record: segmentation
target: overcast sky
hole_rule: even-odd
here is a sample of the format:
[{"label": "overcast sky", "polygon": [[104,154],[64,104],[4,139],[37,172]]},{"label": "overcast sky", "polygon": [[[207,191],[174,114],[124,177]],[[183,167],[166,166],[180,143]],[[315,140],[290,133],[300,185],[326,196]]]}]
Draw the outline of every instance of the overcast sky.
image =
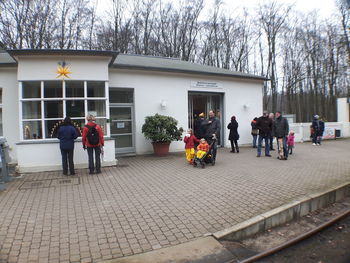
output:
[{"label": "overcast sky", "polygon": [[[294,4],[295,5],[295,9],[303,12],[307,12],[317,9],[321,16],[329,18],[335,10],[336,6],[335,5],[335,0],[278,0],[278,3]],[[232,10],[238,7],[246,7],[249,9],[254,9],[257,5],[262,5],[268,1],[264,0],[225,0],[226,5],[230,7]]]},{"label": "overcast sky", "polygon": [[[321,17],[327,18],[331,17],[334,12],[335,12],[336,8],[335,4],[335,0],[278,0],[278,3],[295,4],[295,9],[305,13],[309,12],[313,10],[318,10]],[[230,13],[236,13],[238,9],[242,10],[243,7],[247,8],[248,10],[253,11],[258,5],[262,5],[268,2],[265,0],[224,0],[224,5],[226,6]],[[109,9],[108,6],[111,0],[98,0],[98,12],[102,14],[104,10]],[[209,10],[212,7],[215,0],[205,0],[206,4],[205,6],[205,10]],[[178,3],[178,0],[168,0],[173,2]]]}]

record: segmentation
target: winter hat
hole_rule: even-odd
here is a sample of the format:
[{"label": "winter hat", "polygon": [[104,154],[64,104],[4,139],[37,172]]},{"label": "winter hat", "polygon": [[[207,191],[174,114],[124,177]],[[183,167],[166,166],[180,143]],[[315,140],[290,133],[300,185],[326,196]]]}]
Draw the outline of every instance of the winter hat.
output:
[{"label": "winter hat", "polygon": [[203,112],[198,115],[200,117],[204,117],[205,115]]},{"label": "winter hat", "polygon": [[236,118],[237,117],[233,116],[232,115],[231,120],[236,120]]},{"label": "winter hat", "polygon": [[316,119],[319,119],[319,115],[314,115],[315,120]]}]

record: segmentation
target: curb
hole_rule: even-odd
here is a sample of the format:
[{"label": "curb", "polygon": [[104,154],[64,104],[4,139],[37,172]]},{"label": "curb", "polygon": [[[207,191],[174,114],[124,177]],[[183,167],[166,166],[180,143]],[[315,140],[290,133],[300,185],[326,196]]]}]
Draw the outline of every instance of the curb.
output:
[{"label": "curb", "polygon": [[288,204],[281,206],[252,218],[226,229],[211,234],[218,240],[241,240],[255,234],[260,233],[272,228],[286,223],[287,222],[297,219],[308,214],[309,213],[321,208],[325,207],[342,199],[350,195],[350,183],[345,183],[335,187],[334,187],[329,190],[313,194],[307,195]]}]

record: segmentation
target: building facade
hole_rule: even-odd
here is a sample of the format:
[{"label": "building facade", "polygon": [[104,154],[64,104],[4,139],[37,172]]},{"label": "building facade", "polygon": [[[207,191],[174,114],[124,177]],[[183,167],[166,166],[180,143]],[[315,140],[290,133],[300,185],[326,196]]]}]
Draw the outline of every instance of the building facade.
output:
[{"label": "building facade", "polygon": [[[85,123],[85,116],[89,113],[95,114],[98,124],[102,125],[106,138],[103,166],[114,165],[116,161],[116,155],[127,154],[146,154],[152,152],[152,144],[144,138],[141,130],[145,117],[157,113],[174,117],[184,129],[193,128],[196,117],[201,112],[207,114],[210,110],[214,110],[221,122],[220,145],[228,146],[228,131],[226,127],[232,115],[236,116],[239,123],[240,143],[247,144],[251,142],[250,122],[253,118],[261,115],[262,107],[262,89],[265,78],[182,61],[177,59],[119,54],[108,51],[44,50],[1,50],[0,55],[0,90],[2,97],[0,104],[1,121],[0,132],[8,141],[11,148],[11,156],[21,172],[52,170],[60,169],[61,159],[56,134],[60,121],[66,116],[71,117],[77,129],[82,129]],[[83,150],[78,138],[75,149],[75,162],[77,167],[87,167],[87,155]],[[184,143],[180,141],[171,143],[170,151],[183,151]]]}]

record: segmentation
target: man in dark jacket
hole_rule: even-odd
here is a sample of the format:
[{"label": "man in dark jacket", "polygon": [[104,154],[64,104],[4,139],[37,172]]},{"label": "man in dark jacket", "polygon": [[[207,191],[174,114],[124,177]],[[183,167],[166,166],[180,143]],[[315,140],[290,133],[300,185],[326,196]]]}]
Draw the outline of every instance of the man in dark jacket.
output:
[{"label": "man in dark jacket", "polygon": [[272,121],[268,116],[268,112],[264,111],[262,116],[258,119],[256,125],[259,131],[258,141],[257,156],[258,157],[262,156],[261,155],[262,142],[264,139],[265,143],[265,156],[270,157],[271,157],[270,152],[269,154],[270,150],[269,142],[272,130]]},{"label": "man in dark jacket", "polygon": [[213,142],[213,138],[216,137],[216,140],[212,147],[212,152],[214,161],[216,160],[217,146],[218,140],[219,142],[220,132],[220,120],[215,117],[215,113],[211,110],[210,112],[209,110],[209,118],[207,122],[204,122],[205,127],[205,137],[209,145],[210,144]]},{"label": "man in dark jacket", "polygon": [[194,135],[199,139],[204,138],[205,136],[205,125],[206,121],[205,118],[205,114],[203,112],[198,115],[199,118],[195,121]]},{"label": "man in dark jacket", "polygon": [[315,115],[311,126],[313,130],[312,139],[313,145],[320,145],[321,137],[323,136],[324,128],[324,122],[321,120],[320,120],[318,115]]},{"label": "man in dark jacket", "polygon": [[63,175],[68,175],[68,167],[69,165],[70,175],[74,175],[75,174],[73,158],[74,148],[74,141],[78,136],[78,134],[76,128],[72,125],[70,117],[66,117],[63,122],[58,131],[58,135],[57,136],[60,141],[60,147],[62,158]]},{"label": "man in dark jacket", "polygon": [[317,145],[321,145],[321,142],[322,138],[325,128],[325,124],[323,120],[321,119],[319,119],[319,131],[317,135]]},{"label": "man in dark jacket", "polygon": [[278,159],[282,160],[286,160],[288,159],[288,155],[287,138],[289,131],[289,125],[287,119],[283,117],[282,116],[281,112],[277,111],[276,114],[276,118],[274,123],[273,128],[274,135],[277,139],[278,155],[279,153]]}]

